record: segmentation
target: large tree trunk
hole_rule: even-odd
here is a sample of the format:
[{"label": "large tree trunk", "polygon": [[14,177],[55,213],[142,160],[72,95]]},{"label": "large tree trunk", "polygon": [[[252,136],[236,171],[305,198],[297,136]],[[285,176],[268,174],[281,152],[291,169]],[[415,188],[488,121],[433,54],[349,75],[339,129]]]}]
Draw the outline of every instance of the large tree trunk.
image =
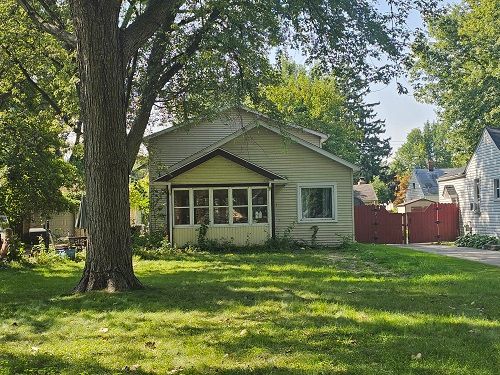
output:
[{"label": "large tree trunk", "polygon": [[71,0],[72,13],[77,39],[78,60],[81,84],[81,106],[84,123],[84,135],[86,190],[86,199],[88,206],[88,229],[89,237],[86,263],[82,278],[74,290],[77,292],[106,289],[112,291],[142,288],[141,284],[133,273],[129,221],[128,161],[126,139],[125,66],[118,20],[120,5],[119,0]]}]

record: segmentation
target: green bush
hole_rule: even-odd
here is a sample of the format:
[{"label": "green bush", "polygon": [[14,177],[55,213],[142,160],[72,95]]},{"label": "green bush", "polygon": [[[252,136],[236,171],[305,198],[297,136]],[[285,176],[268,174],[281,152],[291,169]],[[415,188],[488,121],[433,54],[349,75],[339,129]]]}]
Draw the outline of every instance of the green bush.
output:
[{"label": "green bush", "polygon": [[499,244],[499,240],[496,236],[492,236],[477,234],[465,234],[465,235],[458,237],[456,241],[455,240],[455,245],[459,247],[471,247],[481,249],[486,245],[495,244]]}]

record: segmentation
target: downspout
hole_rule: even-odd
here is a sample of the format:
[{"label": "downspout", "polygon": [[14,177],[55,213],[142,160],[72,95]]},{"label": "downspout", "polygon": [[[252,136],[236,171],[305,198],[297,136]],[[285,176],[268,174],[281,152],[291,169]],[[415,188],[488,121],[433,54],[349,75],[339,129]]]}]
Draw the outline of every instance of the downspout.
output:
[{"label": "downspout", "polygon": [[167,214],[168,220],[167,218],[169,229],[169,241],[173,246],[173,213],[172,208],[173,196],[171,187],[171,183],[168,183],[167,186],[168,193],[167,206]]},{"label": "downspout", "polygon": [[271,182],[269,182],[270,193],[267,199],[271,201],[270,208],[271,212],[270,213],[271,220],[270,221],[270,228],[271,238],[275,239],[276,235],[275,216],[275,185]]}]

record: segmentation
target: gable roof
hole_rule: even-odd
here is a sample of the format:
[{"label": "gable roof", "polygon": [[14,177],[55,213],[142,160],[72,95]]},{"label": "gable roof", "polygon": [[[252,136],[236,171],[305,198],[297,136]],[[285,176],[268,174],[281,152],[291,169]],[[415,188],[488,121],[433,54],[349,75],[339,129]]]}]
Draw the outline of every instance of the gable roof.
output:
[{"label": "gable roof", "polygon": [[430,172],[429,169],[414,169],[413,173],[416,178],[420,188],[424,196],[437,195],[439,194],[438,179],[443,176],[450,173],[455,173],[456,168],[436,168]]},{"label": "gable roof", "polygon": [[332,154],[327,151],[308,142],[292,134],[278,128],[261,123],[260,124],[252,123],[241,128],[233,133],[205,148],[193,154],[179,162],[171,166],[171,170],[175,170],[194,161],[215,150],[220,148],[225,144],[256,127],[263,127],[281,136],[285,136],[292,141],[305,147],[355,171],[359,171],[359,167],[343,159]]},{"label": "gable roof", "polygon": [[177,167],[172,168],[168,173],[156,179],[155,182],[166,182],[182,174],[217,156],[223,157],[252,171],[272,180],[284,180],[285,178],[268,170],[250,162],[242,158],[227,151],[218,148],[211,151],[198,158]]},{"label": "gable roof", "polygon": [[452,180],[460,178],[463,178],[465,175],[465,168],[467,167],[461,167],[459,168],[455,168],[449,169],[449,171],[443,175],[439,178],[438,177],[438,182]]},{"label": "gable roof", "polygon": [[486,127],[486,130],[489,134],[496,146],[500,149],[500,128],[498,128]]},{"label": "gable roof", "polygon": [[[238,109],[246,112],[264,120],[264,121],[271,122],[275,124],[279,127],[289,127],[302,130],[302,131],[316,136],[321,139],[321,143],[327,140],[329,137],[327,134],[304,127],[296,125],[290,124],[284,125],[273,119],[264,114],[243,105],[239,105],[222,109],[219,113],[219,115],[223,113],[231,110]],[[189,126],[194,125],[195,121],[197,123],[208,119],[199,120],[186,122],[182,124],[175,126],[171,126],[156,132],[144,137],[143,140],[145,142],[162,135],[176,130],[182,128]]]},{"label": "gable roof", "polygon": [[357,185],[353,185],[353,187],[354,197],[359,199],[364,202],[369,202],[378,201],[378,198],[372,184],[355,184]]}]

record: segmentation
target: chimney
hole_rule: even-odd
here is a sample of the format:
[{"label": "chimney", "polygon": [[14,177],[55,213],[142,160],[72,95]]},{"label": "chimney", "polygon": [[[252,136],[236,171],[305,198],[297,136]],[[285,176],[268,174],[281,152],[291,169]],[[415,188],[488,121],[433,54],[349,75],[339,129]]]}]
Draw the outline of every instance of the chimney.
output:
[{"label": "chimney", "polygon": [[427,163],[428,163],[428,169],[430,172],[434,171],[434,163],[432,159],[429,159]]},{"label": "chimney", "polygon": [[357,184],[359,185],[366,184],[366,181],[364,177],[360,177],[358,182]]}]

